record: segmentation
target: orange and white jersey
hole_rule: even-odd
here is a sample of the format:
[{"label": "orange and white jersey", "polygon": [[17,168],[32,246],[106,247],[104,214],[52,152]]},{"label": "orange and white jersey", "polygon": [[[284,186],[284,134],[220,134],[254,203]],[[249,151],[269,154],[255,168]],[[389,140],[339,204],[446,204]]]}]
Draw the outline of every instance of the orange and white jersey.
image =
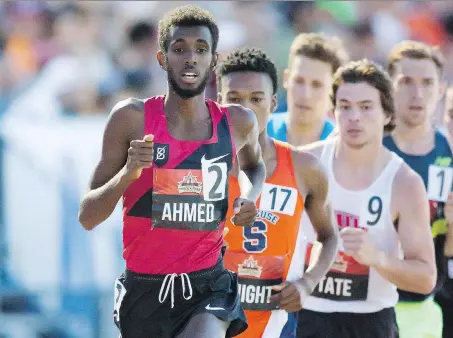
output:
[{"label": "orange and white jersey", "polygon": [[233,225],[231,221],[233,214],[233,200],[241,194],[236,177],[230,177],[229,186],[229,206],[226,226],[229,230],[225,238],[228,248],[224,258],[227,269],[237,273],[242,306],[245,310],[249,326],[247,330],[237,337],[246,338],[279,337],[288,317],[286,311],[279,310],[269,302],[272,286],[277,285],[288,278],[289,269],[302,271],[301,263],[297,259],[295,264],[293,258],[303,259],[304,251],[298,250],[300,239],[300,222],[304,207],[304,200],[297,188],[292,161],[291,149],[289,145],[275,140],[277,155],[277,166],[271,177],[266,180],[260,197],[257,202],[259,213],[253,227],[242,227]]}]

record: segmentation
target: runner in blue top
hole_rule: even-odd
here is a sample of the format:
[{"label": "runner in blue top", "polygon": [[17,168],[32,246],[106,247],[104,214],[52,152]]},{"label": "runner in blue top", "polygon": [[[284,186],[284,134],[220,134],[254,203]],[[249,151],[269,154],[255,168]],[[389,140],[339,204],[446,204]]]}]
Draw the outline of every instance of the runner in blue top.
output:
[{"label": "runner in blue top", "polygon": [[[441,306],[443,315],[443,337],[453,337],[453,321],[451,320],[453,317],[453,231],[447,231],[444,247],[445,262],[447,266],[445,282],[442,289],[438,291],[435,297],[436,302]],[[447,91],[446,95],[444,117],[445,132],[451,146],[453,139],[453,87],[450,87]],[[448,229],[452,229],[453,219],[453,203],[452,194],[450,194],[450,200],[446,203],[444,212],[446,221],[449,225]]]},{"label": "runner in blue top", "polygon": [[[444,290],[447,273],[447,266],[445,258],[444,246],[447,232],[453,221],[448,219],[445,205],[453,202],[453,194],[450,194],[453,181],[453,155],[447,138],[437,129],[432,124],[432,117],[443,94],[443,72],[444,64],[443,57],[438,50],[420,42],[412,41],[403,41],[392,49],[388,58],[388,71],[394,81],[396,112],[396,128],[390,135],[385,137],[383,142],[386,147],[398,155],[414,170],[420,175],[423,180],[427,190],[431,214],[432,237],[435,245],[437,268],[437,284],[433,292],[427,295],[403,291],[399,291],[399,302],[395,308],[399,330],[400,338],[407,338],[430,337],[437,338],[442,336],[442,314],[440,308],[433,300],[434,295]],[[451,322],[451,316],[446,322]]]},{"label": "runner in blue top", "polygon": [[[334,74],[339,67],[348,61],[348,56],[340,40],[336,38],[331,38],[315,33],[302,33],[295,38],[290,49],[288,68],[284,72],[283,86],[287,91],[287,97],[288,113],[274,113],[271,117],[267,129],[269,135],[275,139],[299,146],[326,139],[334,129],[334,125],[328,118],[328,112],[332,110],[330,95]],[[297,322],[298,312],[288,313],[288,320],[283,330],[281,338],[293,338]],[[305,230],[313,226],[307,219],[307,223],[303,225]]]},{"label": "runner in blue top", "polygon": [[331,109],[331,102],[329,97],[333,74],[348,58],[340,40],[315,33],[302,33],[295,38],[290,49],[289,62],[288,68],[284,72],[283,85],[287,92],[288,113],[273,113],[268,125],[268,132],[270,136],[278,140],[287,142],[296,146],[303,145],[327,138],[334,128],[333,123],[328,119],[327,114]]}]

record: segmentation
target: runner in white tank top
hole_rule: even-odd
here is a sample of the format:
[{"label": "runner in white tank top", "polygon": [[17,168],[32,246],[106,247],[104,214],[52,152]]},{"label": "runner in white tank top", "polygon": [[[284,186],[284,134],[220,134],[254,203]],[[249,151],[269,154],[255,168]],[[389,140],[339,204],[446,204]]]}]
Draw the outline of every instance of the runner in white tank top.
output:
[{"label": "runner in white tank top", "polygon": [[[329,140],[323,147],[321,161],[326,167],[329,179],[329,198],[333,207],[334,217],[340,228],[351,227],[365,230],[374,245],[381,250],[395,257],[402,257],[397,233],[391,216],[391,203],[392,189],[395,176],[402,164],[402,159],[392,152],[391,158],[373,183],[364,189],[356,190],[345,189],[335,178],[333,170],[333,164],[337,141]],[[375,312],[395,305],[398,300],[398,296],[395,285],[382,277],[375,269],[359,264],[348,255],[344,255],[344,248],[341,243],[336,261],[327,275],[318,285],[310,298],[306,302],[303,308],[324,312],[344,312],[346,308],[348,312],[361,313]],[[309,262],[308,256],[305,262]],[[317,255],[311,255],[312,258]]]},{"label": "runner in white tank top", "polygon": [[[382,68],[366,60],[348,63],[336,73],[333,86],[333,101],[339,136],[304,147],[321,158],[321,162],[326,166],[329,177],[329,196],[335,218],[340,228],[341,241],[336,261],[327,275],[317,286],[299,313],[297,337],[393,338],[399,335],[393,308],[398,299],[397,288],[428,294],[435,285],[436,273],[433,244],[431,239],[426,192],[421,178],[395,154],[387,150],[382,144],[383,131],[393,128],[394,106],[390,79]],[[305,261],[307,266],[316,258],[316,243],[313,247],[314,236],[307,236],[308,242]]]}]

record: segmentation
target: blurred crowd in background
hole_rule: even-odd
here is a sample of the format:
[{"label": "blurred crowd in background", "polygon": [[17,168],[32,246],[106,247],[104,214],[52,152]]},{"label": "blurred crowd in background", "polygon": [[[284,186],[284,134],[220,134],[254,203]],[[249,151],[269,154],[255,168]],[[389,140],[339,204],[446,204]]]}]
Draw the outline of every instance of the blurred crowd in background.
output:
[{"label": "blurred crowd in background", "polygon": [[[117,335],[110,317],[113,304],[113,281],[123,268],[121,257],[121,220],[117,212],[111,226],[104,224],[93,239],[88,239],[77,222],[78,200],[99,153],[100,139],[106,116],[117,101],[130,97],[144,98],[165,93],[166,87],[166,73],[158,66],[155,56],[158,49],[157,30],[159,19],[169,10],[186,3],[182,1],[104,1],[56,2],[9,1],[0,3],[0,118],[0,210],[1,274],[0,283],[0,337],[65,337],[102,338]],[[449,83],[453,78],[453,35],[453,1],[399,1],[305,1],[261,2],[229,1],[191,2],[211,11],[217,19],[220,28],[219,57],[240,46],[258,47],[264,49],[276,63],[280,77],[287,64],[290,44],[297,34],[303,32],[320,32],[342,38],[352,59],[367,58],[384,64],[387,54],[393,45],[405,39],[413,39],[440,46],[447,60],[445,74]],[[282,89],[278,92],[279,106],[277,113],[286,110],[285,93]],[[207,89],[208,97],[215,99],[216,93],[214,76]],[[436,122],[440,124],[443,108],[440,104]],[[13,314],[19,324],[13,325]]]},{"label": "blurred crowd in background", "polygon": [[[0,3],[0,95],[2,108],[37,82],[44,90],[52,91],[61,114],[106,114],[117,101],[125,97],[146,97],[161,93],[166,89],[165,74],[157,65],[155,54],[158,48],[156,37],[158,21],[166,11],[185,2],[180,1],[118,2],[103,1],[63,2],[11,2]],[[252,2],[240,1],[216,2],[195,2],[212,11],[217,18],[221,33],[219,51],[220,55],[242,45],[263,48],[275,61],[280,72],[286,67],[288,50],[293,38],[300,32],[318,31],[337,36],[344,40],[352,59],[365,57],[384,63],[386,54],[395,43],[407,38],[412,38],[440,46],[448,61],[453,55],[453,3],[448,1],[389,1],[315,1]],[[446,70],[447,80],[453,79],[453,63],[449,63]],[[284,110],[285,93],[280,91],[280,109]],[[214,78],[209,93],[214,96]]]}]

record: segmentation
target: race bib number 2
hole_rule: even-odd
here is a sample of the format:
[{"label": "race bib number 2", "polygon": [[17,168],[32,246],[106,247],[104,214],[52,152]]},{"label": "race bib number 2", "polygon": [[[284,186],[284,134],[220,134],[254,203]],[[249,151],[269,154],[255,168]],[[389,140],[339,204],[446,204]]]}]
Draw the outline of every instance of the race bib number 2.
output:
[{"label": "race bib number 2", "polygon": [[442,167],[434,165],[429,165],[428,184],[428,199],[432,201],[443,202],[447,202],[448,195],[451,190],[453,181],[453,168],[449,167]]},{"label": "race bib number 2", "polygon": [[206,159],[205,155],[201,160],[203,183],[203,197],[205,201],[216,201],[225,199],[226,195],[226,191],[228,174],[227,163],[218,161],[228,155],[228,154],[212,159]]}]

